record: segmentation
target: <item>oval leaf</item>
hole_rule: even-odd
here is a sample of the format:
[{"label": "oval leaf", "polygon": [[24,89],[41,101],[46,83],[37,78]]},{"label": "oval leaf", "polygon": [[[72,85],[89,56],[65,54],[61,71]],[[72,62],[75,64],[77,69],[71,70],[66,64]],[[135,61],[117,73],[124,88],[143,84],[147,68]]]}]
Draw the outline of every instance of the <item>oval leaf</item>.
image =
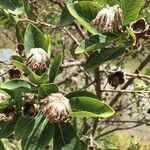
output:
[{"label": "oval leaf", "polygon": [[15,121],[2,121],[4,120],[0,121],[0,138],[5,138],[9,136],[14,130],[15,126]]},{"label": "oval leaf", "polygon": [[49,81],[50,83],[53,82],[57,74],[62,61],[63,57],[62,53],[58,53],[55,58],[53,62],[52,66],[50,66],[49,73]]},{"label": "oval leaf", "polygon": [[72,92],[66,95],[67,98],[70,99],[74,97],[78,97],[85,96],[86,97],[97,98],[97,97],[94,93],[87,91],[74,91],[76,92]]},{"label": "oval leaf", "polygon": [[3,89],[14,90],[18,89],[21,90],[33,91],[36,91],[37,89],[34,85],[27,81],[19,79],[12,79],[14,80],[10,80],[1,84],[1,88]]},{"label": "oval leaf", "polygon": [[113,115],[114,114],[114,110],[109,106],[103,102],[97,99],[96,99],[89,97],[78,97],[70,99],[70,102],[72,110],[71,116],[76,117],[108,117]]},{"label": "oval leaf", "polygon": [[30,122],[32,119],[31,118],[20,116],[22,117],[19,117],[16,123],[15,130],[15,139],[18,140],[21,138],[22,138],[23,133],[27,126]]},{"label": "oval leaf", "polygon": [[76,133],[74,129],[71,124],[67,123],[61,123],[59,124],[55,124],[55,129],[53,143],[53,150],[80,150],[80,146],[81,147],[79,138]]},{"label": "oval leaf", "polygon": [[49,95],[51,93],[55,93],[59,92],[59,91],[58,87],[54,84],[43,84],[39,87],[38,94],[38,99],[43,99]]},{"label": "oval leaf", "polygon": [[24,131],[24,133],[25,133],[21,143],[22,147],[23,150],[41,150],[45,148],[47,146],[51,139],[53,135],[53,124],[48,120],[43,117],[43,115],[38,115],[40,116],[37,116],[34,120],[30,122]]},{"label": "oval leaf", "polygon": [[24,40],[25,51],[27,52],[32,48],[42,48],[48,52],[49,53],[50,53],[49,50],[49,42],[47,42],[48,39],[47,38],[37,27],[31,24],[28,24],[27,28],[26,28]]},{"label": "oval leaf", "polygon": [[117,48],[105,48],[101,50],[99,51],[101,52],[96,51],[92,53],[92,55],[88,58],[86,64],[85,62],[85,66],[84,66],[86,70],[89,70],[94,69],[103,63],[107,61],[113,60],[114,59],[120,56],[125,52],[125,48],[123,47],[119,48],[121,47]]}]

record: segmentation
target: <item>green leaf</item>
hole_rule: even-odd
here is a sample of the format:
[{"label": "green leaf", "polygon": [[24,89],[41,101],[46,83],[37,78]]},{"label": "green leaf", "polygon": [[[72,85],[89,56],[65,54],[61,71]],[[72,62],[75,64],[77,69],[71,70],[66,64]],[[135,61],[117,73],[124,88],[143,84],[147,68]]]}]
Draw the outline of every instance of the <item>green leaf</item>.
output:
[{"label": "green leaf", "polygon": [[[101,34],[89,24],[91,23],[91,22],[95,17],[99,11],[100,10],[100,6],[97,2],[85,1],[78,1],[80,2],[76,2],[68,4],[67,7],[71,15],[79,21],[79,23],[81,23],[90,33],[95,34]],[[106,37],[104,36],[100,35],[104,38]]]},{"label": "green leaf", "polygon": [[53,125],[49,120],[44,118],[43,115],[40,115],[38,116],[33,120],[29,123],[24,131],[25,135],[24,133],[21,145],[23,150],[43,150],[48,144],[52,138],[54,129],[53,130]]},{"label": "green leaf", "polygon": [[32,120],[32,118],[20,116],[17,121],[15,127],[15,139],[18,140],[22,138],[23,137],[23,133],[26,128],[28,125]]},{"label": "green leaf", "polygon": [[126,27],[129,37],[131,37],[131,40],[133,47],[136,43],[136,36],[132,30],[130,28]]},{"label": "green leaf", "polygon": [[49,81],[50,83],[53,82],[58,72],[60,66],[62,62],[63,57],[62,53],[58,53],[55,58],[53,62],[52,66],[50,66],[49,73]]},{"label": "green leaf", "polygon": [[23,43],[24,37],[24,30],[25,32],[24,27],[23,25],[18,23],[17,25],[16,23],[16,36],[18,43]]},{"label": "green leaf", "polygon": [[32,48],[41,48],[48,52],[49,53],[50,53],[49,48],[49,44],[47,40],[48,40],[47,36],[42,33],[37,27],[31,24],[28,24],[27,28],[26,29],[24,40],[25,50],[27,52]]},{"label": "green leaf", "polygon": [[10,80],[1,84],[1,89],[16,90],[18,89],[19,90],[36,91],[37,89],[34,85],[27,81],[19,79],[12,79],[14,80]]},{"label": "green leaf", "polygon": [[24,65],[24,61],[23,58],[17,55],[12,55],[11,57],[11,61],[14,66],[18,69],[21,70],[27,74],[31,74],[32,72],[26,65],[25,63]]},{"label": "green leaf", "polygon": [[27,15],[29,19],[31,19],[35,20],[36,19],[36,15],[34,13],[34,9],[33,5],[30,4],[28,0],[22,0],[23,2],[24,11]]},{"label": "green leaf", "polygon": [[20,0],[0,0],[0,5],[5,9],[9,10],[10,13],[15,14],[21,14],[23,11],[22,6],[22,2],[21,4]]},{"label": "green leaf", "polygon": [[38,94],[38,99],[43,99],[47,97],[50,93],[58,93],[59,91],[58,87],[54,84],[43,84],[39,87]]},{"label": "green leaf", "polygon": [[76,117],[109,117],[113,115],[114,114],[114,110],[109,106],[103,102],[99,100],[94,98],[81,96],[82,97],[77,97],[70,99],[70,102],[72,110],[71,116]]},{"label": "green leaf", "polygon": [[0,138],[5,138],[9,136],[10,136],[10,134],[14,131],[15,125],[15,121],[2,121],[4,120],[0,121]]},{"label": "green leaf", "polygon": [[95,68],[102,64],[103,63],[107,61],[113,60],[114,59],[120,56],[125,52],[125,48],[123,47],[119,48],[121,47],[117,48],[105,48],[101,50],[99,51],[101,52],[96,51],[91,54],[93,55],[89,55],[91,56],[87,59],[87,63],[86,61],[84,68],[85,67],[86,70],[90,70]]},{"label": "green leaf", "polygon": [[71,124],[67,123],[62,123],[58,124],[55,124],[55,129],[53,143],[53,150],[80,150],[81,147],[79,138],[76,133],[74,129]]},{"label": "green leaf", "polygon": [[33,72],[29,74],[29,79],[33,84],[40,85],[48,82],[48,77],[47,73],[45,73],[41,76],[38,75]]},{"label": "green leaf", "polygon": [[0,139],[0,150],[6,150],[2,141]]},{"label": "green leaf", "polygon": [[87,97],[96,98],[98,97],[93,93],[88,91],[74,91],[76,92],[72,92],[66,95],[67,98],[70,99],[75,97],[79,97],[83,96]]},{"label": "green leaf", "polygon": [[90,37],[82,41],[80,45],[76,48],[75,53],[77,54],[81,53],[94,51],[98,49],[100,49],[104,47],[112,42],[114,42],[120,38],[117,36],[112,35],[105,37],[107,38],[102,38],[102,37],[98,35],[93,35],[95,36],[90,36]]},{"label": "green leaf", "polygon": [[121,8],[123,11],[123,24],[124,26],[129,24],[133,21],[137,19],[139,15],[139,13],[144,3],[144,0],[120,0],[120,4]]},{"label": "green leaf", "polygon": [[60,20],[60,24],[61,26],[65,26],[69,25],[74,22],[74,17],[69,13],[71,12],[69,12],[67,7],[65,7],[62,12],[61,15]]},{"label": "green leaf", "polygon": [[22,96],[22,92],[20,90],[16,89],[15,91],[14,89],[14,100],[13,98],[17,111],[20,111],[23,105]]}]

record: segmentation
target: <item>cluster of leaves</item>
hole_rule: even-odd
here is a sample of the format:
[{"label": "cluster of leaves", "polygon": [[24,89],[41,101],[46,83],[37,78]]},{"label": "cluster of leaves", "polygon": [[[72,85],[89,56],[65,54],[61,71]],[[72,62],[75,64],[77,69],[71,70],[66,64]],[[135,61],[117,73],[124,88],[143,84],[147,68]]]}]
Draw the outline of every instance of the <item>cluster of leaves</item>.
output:
[{"label": "cluster of leaves", "polygon": [[[34,118],[23,117],[21,111],[23,104],[22,97],[22,93],[33,93],[37,95],[37,104],[51,93],[60,93],[59,88],[55,83],[55,79],[59,71],[59,69],[63,59],[63,53],[58,53],[50,64],[49,68],[39,75],[26,65],[24,60],[21,56],[15,55],[11,56],[11,61],[14,67],[18,69],[27,76],[22,76],[22,79],[13,79],[5,82],[0,85],[0,92],[5,92],[9,96],[8,103],[4,103],[0,104],[1,110],[8,106],[15,105],[17,110],[17,119],[13,121],[0,121],[0,138],[5,138],[9,136],[14,132],[17,140],[21,139],[22,149],[26,150],[30,149],[35,150],[42,150],[49,144],[53,145],[53,149],[58,150],[62,149],[75,150],[86,149],[86,147],[80,139],[71,123],[67,122],[55,124],[51,122],[39,112]],[[87,70],[91,70],[96,68],[106,61],[113,60],[124,54],[127,47],[131,47],[135,43],[136,39],[134,33],[125,26],[127,26],[138,17],[138,14],[145,0],[113,0],[79,1],[69,0],[66,7],[63,9],[60,20],[60,26],[69,26],[76,20],[88,31],[90,36],[81,42],[79,46],[75,50],[75,54],[87,53],[91,54],[87,60],[84,67]],[[32,4],[25,0],[20,1],[18,0],[0,0],[0,4],[2,8],[3,17],[0,18],[0,26],[4,25],[9,22],[16,24],[16,34],[18,42],[24,43],[26,54],[32,48],[43,48],[50,56],[51,50],[51,41],[50,37],[37,27],[29,22],[24,31],[18,25],[19,20],[22,16],[26,16],[30,19],[35,20],[36,16],[34,13]],[[72,111],[70,114],[73,117],[108,117],[114,114],[114,110],[109,106],[103,102],[94,94],[88,91],[74,91],[65,95],[69,99]],[[91,21],[93,20],[104,4],[108,4],[112,5],[119,4],[123,11],[124,17],[121,25],[123,29],[123,32],[115,31],[112,33],[102,33],[91,26]],[[109,46],[114,42],[116,43],[115,48]],[[53,138],[53,144],[51,141]]]}]

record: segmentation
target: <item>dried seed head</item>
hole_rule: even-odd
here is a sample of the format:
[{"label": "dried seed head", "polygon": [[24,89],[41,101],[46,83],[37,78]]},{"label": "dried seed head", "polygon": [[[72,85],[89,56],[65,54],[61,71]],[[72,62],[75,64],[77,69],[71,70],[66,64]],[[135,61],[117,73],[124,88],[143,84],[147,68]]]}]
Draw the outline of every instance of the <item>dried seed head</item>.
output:
[{"label": "dried seed head", "polygon": [[9,70],[8,71],[8,75],[10,79],[19,78],[21,77],[21,73],[20,70],[16,69],[11,69]]},{"label": "dried seed head", "polygon": [[147,31],[149,27],[147,23],[144,18],[141,18],[137,20],[136,21],[131,23],[130,25],[130,29],[139,37],[144,36]]},{"label": "dried seed head", "polygon": [[150,37],[150,26],[149,24],[148,29],[146,32],[145,37]]},{"label": "dried seed head", "polygon": [[25,117],[31,117],[31,118],[35,116],[37,112],[37,108],[36,105],[30,102],[26,102],[23,107],[22,110],[22,115]]},{"label": "dried seed head", "polygon": [[108,76],[108,83],[112,86],[116,88],[117,86],[123,84],[125,82],[124,73],[120,71],[116,71],[118,72],[113,73]]},{"label": "dried seed head", "polygon": [[49,62],[49,57],[48,55],[43,49],[39,48],[33,48],[27,53],[26,58],[26,64],[34,70],[37,71],[41,71],[46,68]]},{"label": "dried seed head", "polygon": [[16,46],[16,51],[20,56],[24,57],[25,56],[24,49],[24,45],[22,43],[18,43]]},{"label": "dried seed head", "polygon": [[120,5],[116,5],[112,7],[111,7],[108,5],[107,5],[102,9],[101,9],[99,13],[98,13],[96,17],[91,23],[92,26],[100,30],[107,32],[111,32],[115,26],[117,26],[120,21],[122,20],[123,16],[123,12],[119,6]]},{"label": "dried seed head", "polygon": [[52,95],[47,97],[43,100],[42,106],[41,104],[41,109],[42,111],[46,116],[48,118],[53,122],[58,122],[63,121],[69,117],[70,106],[69,101],[69,100],[60,93],[52,93],[54,94],[50,94]]},{"label": "dried seed head", "polygon": [[14,121],[15,120],[17,116],[16,109],[13,107],[7,107],[9,108],[5,108],[0,115],[1,119],[2,119],[6,121]]}]

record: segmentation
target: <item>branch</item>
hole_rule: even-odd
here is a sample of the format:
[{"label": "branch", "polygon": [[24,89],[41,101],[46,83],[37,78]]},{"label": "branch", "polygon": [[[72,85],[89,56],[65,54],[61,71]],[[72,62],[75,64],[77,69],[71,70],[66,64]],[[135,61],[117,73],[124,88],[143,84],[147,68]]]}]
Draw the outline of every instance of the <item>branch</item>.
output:
[{"label": "branch", "polygon": [[96,140],[101,137],[116,131],[122,130],[126,130],[134,128],[145,124],[143,123],[138,123],[140,124],[136,124],[136,125],[124,128],[118,128],[118,127],[114,129],[107,131],[102,134],[101,134],[94,138],[94,140]]}]

